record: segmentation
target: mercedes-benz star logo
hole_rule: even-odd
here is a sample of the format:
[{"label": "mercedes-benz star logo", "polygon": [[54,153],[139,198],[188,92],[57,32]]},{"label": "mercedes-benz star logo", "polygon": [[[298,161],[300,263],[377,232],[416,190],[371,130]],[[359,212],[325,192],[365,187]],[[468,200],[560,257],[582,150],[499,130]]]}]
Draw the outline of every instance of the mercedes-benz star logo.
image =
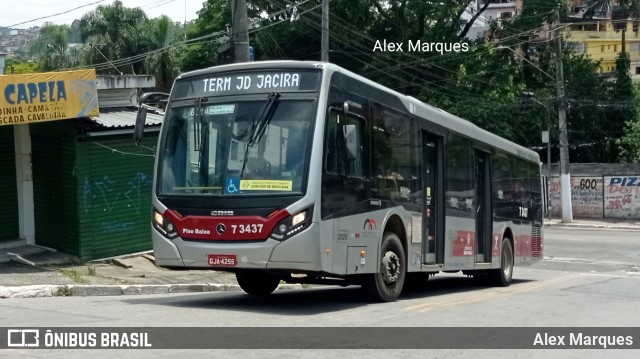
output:
[{"label": "mercedes-benz star logo", "polygon": [[225,233],[226,229],[226,227],[223,223],[219,223],[216,228],[217,232],[217,233],[221,235]]}]

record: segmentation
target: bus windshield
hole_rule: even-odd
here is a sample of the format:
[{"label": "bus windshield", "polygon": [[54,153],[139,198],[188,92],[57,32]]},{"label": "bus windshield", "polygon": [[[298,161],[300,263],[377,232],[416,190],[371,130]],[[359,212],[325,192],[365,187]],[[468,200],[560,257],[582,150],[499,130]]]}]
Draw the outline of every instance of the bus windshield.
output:
[{"label": "bus windshield", "polygon": [[292,100],[280,99],[273,95],[262,100],[215,102],[209,103],[203,98],[196,99],[192,105],[172,107],[166,119],[163,150],[160,155],[157,191],[161,195],[186,194],[223,195],[279,194],[299,193],[303,192],[303,176],[306,166],[311,124],[313,118],[314,100]]}]

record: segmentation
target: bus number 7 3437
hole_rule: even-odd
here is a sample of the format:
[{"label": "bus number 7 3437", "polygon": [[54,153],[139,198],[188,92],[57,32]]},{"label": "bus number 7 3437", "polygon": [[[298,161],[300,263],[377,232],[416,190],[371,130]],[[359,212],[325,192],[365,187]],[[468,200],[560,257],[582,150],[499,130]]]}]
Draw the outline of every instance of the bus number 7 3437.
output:
[{"label": "bus number 7 3437", "polygon": [[262,233],[263,225],[263,224],[235,224],[231,225],[231,227],[233,235],[234,234],[238,233],[240,234],[251,233]]}]

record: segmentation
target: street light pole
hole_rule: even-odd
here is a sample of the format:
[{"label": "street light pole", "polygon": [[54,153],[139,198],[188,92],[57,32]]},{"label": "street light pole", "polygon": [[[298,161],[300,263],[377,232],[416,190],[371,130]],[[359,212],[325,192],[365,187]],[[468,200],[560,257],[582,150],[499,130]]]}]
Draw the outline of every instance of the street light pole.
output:
[{"label": "street light pole", "polygon": [[[547,117],[547,130],[542,132],[542,142],[547,144],[547,183],[551,175],[551,134],[551,123],[550,110],[548,106],[535,99],[533,92],[523,92],[522,95],[526,100],[530,100],[541,106],[545,109]],[[547,196],[547,209],[549,220],[551,222],[551,209],[548,187],[546,192]],[[546,139],[545,136],[545,132],[546,132]]]}]

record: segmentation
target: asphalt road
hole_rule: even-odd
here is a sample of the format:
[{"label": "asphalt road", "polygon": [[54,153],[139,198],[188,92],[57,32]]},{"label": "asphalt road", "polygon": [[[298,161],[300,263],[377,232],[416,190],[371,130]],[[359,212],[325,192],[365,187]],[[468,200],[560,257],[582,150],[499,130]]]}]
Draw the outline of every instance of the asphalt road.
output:
[{"label": "asphalt road", "polygon": [[[107,351],[103,350],[38,350],[14,349],[0,353],[2,357],[22,358],[115,357],[131,358],[193,356],[265,358],[321,358],[338,356],[342,358],[382,357],[449,358],[494,358],[498,356],[533,358],[580,358],[613,355],[622,358],[638,357],[637,350],[523,350],[429,350],[391,349],[360,350],[319,350],[324,345],[332,347],[331,337],[327,334],[336,328],[353,328],[354,339],[368,328],[388,328],[388,334],[379,341],[391,340],[402,330],[426,327],[575,327],[639,327],[640,273],[637,268],[640,249],[640,233],[609,230],[551,228],[545,232],[545,261],[530,267],[516,267],[513,284],[507,288],[484,287],[459,274],[439,274],[423,288],[405,291],[399,301],[391,303],[368,303],[358,287],[316,287],[299,290],[279,291],[268,297],[254,297],[238,292],[102,297],[68,297],[34,298],[3,301],[0,313],[4,327],[172,327],[178,340],[182,332],[179,327],[276,327],[291,328],[290,337],[300,339],[296,327],[319,327],[310,350],[216,350],[212,351],[148,350]],[[640,345],[640,329],[633,331],[634,340]],[[607,329],[603,329],[602,335],[608,335]]]}]

